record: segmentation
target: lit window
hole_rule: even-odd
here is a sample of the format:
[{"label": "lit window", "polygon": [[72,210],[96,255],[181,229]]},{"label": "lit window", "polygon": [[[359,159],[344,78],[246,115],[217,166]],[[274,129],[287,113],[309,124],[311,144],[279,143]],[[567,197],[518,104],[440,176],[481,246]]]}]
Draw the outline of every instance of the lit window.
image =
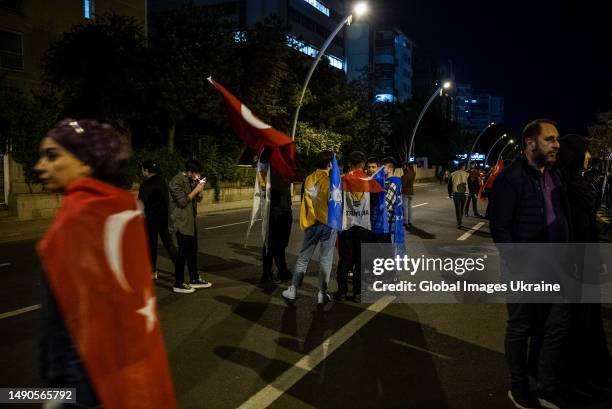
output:
[{"label": "lit window", "polygon": [[390,94],[377,94],[375,97],[376,102],[383,102],[381,103],[393,102],[395,98],[394,99],[394,95]]},{"label": "lit window", "polygon": [[[318,55],[319,50],[316,48],[303,42],[298,40],[291,36],[287,36],[287,44],[291,47],[303,53],[314,58]],[[339,69],[344,69],[344,62],[343,60],[331,55],[325,55],[328,59],[329,64],[333,67]]]},{"label": "lit window", "polygon": [[87,19],[92,19],[95,14],[95,0],[84,0],[84,17]]},{"label": "lit window", "polygon": [[243,31],[242,31],[239,30],[234,33],[234,42],[238,43],[242,42],[246,42],[246,33]]},{"label": "lit window", "polygon": [[471,102],[472,103],[477,103],[477,100],[476,99],[472,99]]},{"label": "lit window", "polygon": [[330,16],[330,12],[329,8],[324,5],[320,2],[316,0],[303,0],[324,14],[329,17]]}]

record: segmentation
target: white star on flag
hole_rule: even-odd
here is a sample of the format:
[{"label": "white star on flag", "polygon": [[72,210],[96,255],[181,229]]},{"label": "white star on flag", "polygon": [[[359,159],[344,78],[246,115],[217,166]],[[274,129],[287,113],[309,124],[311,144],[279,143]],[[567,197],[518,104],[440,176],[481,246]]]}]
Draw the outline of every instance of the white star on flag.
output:
[{"label": "white star on flag", "polygon": [[341,203],[342,201],[342,192],[339,186],[338,185],[334,185],[331,193],[332,199],[335,203]]},{"label": "white star on flag", "polygon": [[156,298],[151,296],[148,290],[145,293],[145,306],[138,310],[137,309],[137,313],[143,315],[146,319],[146,330],[148,334],[153,331],[155,323],[157,320],[155,309]]}]

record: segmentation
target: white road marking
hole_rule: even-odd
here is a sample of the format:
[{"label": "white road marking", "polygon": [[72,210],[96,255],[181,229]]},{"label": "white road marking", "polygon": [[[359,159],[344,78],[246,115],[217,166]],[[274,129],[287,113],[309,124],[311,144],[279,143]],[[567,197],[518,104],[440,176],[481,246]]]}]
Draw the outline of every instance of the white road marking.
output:
[{"label": "white road marking", "polygon": [[32,311],[39,309],[42,306],[39,304],[35,305],[34,305],[15,310],[0,314],[0,319],[3,319],[15,316]]},{"label": "white road marking", "polygon": [[484,226],[485,222],[479,222],[473,227],[457,239],[459,241],[464,241],[468,239],[469,237],[483,226]]},{"label": "white road marking", "polygon": [[[244,222],[239,222],[227,224],[217,226],[207,227],[203,229],[205,230],[211,230],[226,227],[237,225],[250,223],[250,221],[242,221]],[[260,221],[263,219],[255,219],[255,221]]]},{"label": "white road marking", "polygon": [[426,205],[430,204],[427,202],[423,202],[425,203],[416,204],[418,205],[413,205],[412,208],[420,207]]},{"label": "white road marking", "polygon": [[436,357],[448,360],[452,360],[452,358],[448,356],[431,351],[424,348],[419,347],[396,339],[390,339],[390,342],[416,350],[422,352],[429,354]]},{"label": "white road marking", "polygon": [[0,263],[0,268],[2,267],[6,267],[11,265],[11,263]]},{"label": "white road marking", "polygon": [[300,360],[273,381],[250,398],[239,407],[239,409],[256,409],[265,408],[269,406],[302,378],[311,371],[343,344],[376,315],[389,305],[396,298],[392,296],[385,296],[364,310],[343,327],[329,337],[320,345],[307,355],[303,356]]}]

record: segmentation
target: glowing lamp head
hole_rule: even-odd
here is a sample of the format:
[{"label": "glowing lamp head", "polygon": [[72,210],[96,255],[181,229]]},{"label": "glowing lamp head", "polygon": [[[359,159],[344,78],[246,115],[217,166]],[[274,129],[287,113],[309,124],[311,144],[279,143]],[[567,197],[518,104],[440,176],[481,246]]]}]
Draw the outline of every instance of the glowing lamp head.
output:
[{"label": "glowing lamp head", "polygon": [[368,13],[368,4],[365,2],[359,2],[354,5],[353,12],[354,13],[356,17],[361,17]]}]

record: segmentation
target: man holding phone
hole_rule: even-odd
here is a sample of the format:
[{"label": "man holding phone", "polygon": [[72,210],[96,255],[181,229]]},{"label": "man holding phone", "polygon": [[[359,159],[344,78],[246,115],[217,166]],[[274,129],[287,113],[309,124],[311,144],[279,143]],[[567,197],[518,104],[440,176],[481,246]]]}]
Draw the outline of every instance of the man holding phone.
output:
[{"label": "man holding phone", "polygon": [[[206,178],[201,176],[203,168],[201,163],[194,159],[189,159],[185,165],[185,170],[177,174],[169,183],[170,199],[169,207],[170,215],[170,229],[176,234],[178,249],[175,265],[175,281],[172,292],[179,293],[193,293],[196,288],[208,288],[213,285],[199,276],[197,265],[197,255],[198,251],[196,217],[197,211],[197,203],[202,200],[202,192],[206,184]],[[185,262],[187,262],[190,280],[188,284],[184,282],[184,276]]]}]

